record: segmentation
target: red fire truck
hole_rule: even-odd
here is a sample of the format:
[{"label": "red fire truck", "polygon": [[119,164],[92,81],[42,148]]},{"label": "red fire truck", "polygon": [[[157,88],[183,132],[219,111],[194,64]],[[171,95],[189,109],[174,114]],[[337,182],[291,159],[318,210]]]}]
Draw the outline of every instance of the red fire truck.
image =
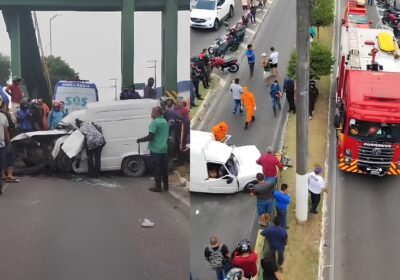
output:
[{"label": "red fire truck", "polygon": [[337,90],[335,123],[337,139],[337,150],[338,166],[340,170],[348,172],[368,174],[381,176],[388,175],[400,175],[400,69],[399,48],[391,31],[382,29],[369,29],[359,28],[351,24],[347,28],[343,27],[341,41],[341,63],[337,82],[338,86]]}]

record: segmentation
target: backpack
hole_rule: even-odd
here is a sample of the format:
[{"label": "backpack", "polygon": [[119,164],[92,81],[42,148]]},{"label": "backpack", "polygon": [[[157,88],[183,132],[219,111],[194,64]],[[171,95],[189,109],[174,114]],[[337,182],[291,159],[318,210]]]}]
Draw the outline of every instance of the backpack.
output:
[{"label": "backpack", "polygon": [[221,248],[223,246],[218,246],[220,247],[216,250],[210,247],[209,248],[210,253],[209,260],[211,267],[211,268],[215,270],[223,267],[224,265],[224,257],[222,253]]}]

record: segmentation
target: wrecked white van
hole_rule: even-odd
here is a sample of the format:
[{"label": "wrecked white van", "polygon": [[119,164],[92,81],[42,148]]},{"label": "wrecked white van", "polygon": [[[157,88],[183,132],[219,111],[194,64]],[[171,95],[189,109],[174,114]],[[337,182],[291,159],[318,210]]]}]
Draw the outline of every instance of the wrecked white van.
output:
[{"label": "wrecked white van", "polygon": [[239,147],[231,146],[223,142],[215,141],[212,133],[200,131],[191,130],[191,142],[190,169],[191,178],[190,187],[190,192],[215,193],[233,193],[241,191],[256,181],[256,174],[262,172],[262,167],[255,162],[262,155],[255,145],[250,145]]}]

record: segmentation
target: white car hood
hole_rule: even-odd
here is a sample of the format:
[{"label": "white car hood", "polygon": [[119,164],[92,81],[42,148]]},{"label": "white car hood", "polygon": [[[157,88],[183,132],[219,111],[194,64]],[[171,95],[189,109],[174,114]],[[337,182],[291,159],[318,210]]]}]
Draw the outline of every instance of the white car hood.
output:
[{"label": "white car hood", "polygon": [[12,137],[11,142],[25,139],[30,138],[36,136],[56,135],[60,135],[60,136],[68,134],[69,133],[65,130],[50,130],[46,131],[39,131],[24,133],[19,134],[13,138]]},{"label": "white car hood", "polygon": [[215,18],[217,14],[215,10],[196,9],[193,9],[190,13],[190,17],[193,18],[207,19],[208,18]]},{"label": "white car hood", "polygon": [[255,177],[257,173],[262,173],[262,167],[255,162],[260,158],[261,154],[257,147],[253,145],[247,145],[249,146],[236,147],[233,149],[233,153],[239,162],[239,172],[238,176],[239,181],[249,178]]}]

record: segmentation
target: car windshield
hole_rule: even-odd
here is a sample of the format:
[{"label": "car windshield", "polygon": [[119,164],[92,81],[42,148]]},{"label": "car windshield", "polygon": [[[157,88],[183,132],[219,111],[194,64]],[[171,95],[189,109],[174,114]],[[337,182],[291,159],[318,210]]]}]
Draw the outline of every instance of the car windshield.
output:
[{"label": "car windshield", "polygon": [[216,9],[215,8],[215,1],[198,1],[196,5],[195,4],[195,9],[212,10]]},{"label": "car windshield", "polygon": [[239,163],[235,156],[232,154],[231,156],[225,164],[230,173],[236,176],[238,175]]},{"label": "car windshield", "polygon": [[359,121],[361,120],[350,119],[349,122],[349,133],[348,131],[349,136],[359,139],[366,140],[366,139],[375,141],[380,142],[400,142],[400,124],[379,123],[373,122]]},{"label": "car windshield", "polygon": [[349,15],[349,22],[352,22],[358,24],[368,24],[369,22],[369,20],[367,16],[361,15]]}]

